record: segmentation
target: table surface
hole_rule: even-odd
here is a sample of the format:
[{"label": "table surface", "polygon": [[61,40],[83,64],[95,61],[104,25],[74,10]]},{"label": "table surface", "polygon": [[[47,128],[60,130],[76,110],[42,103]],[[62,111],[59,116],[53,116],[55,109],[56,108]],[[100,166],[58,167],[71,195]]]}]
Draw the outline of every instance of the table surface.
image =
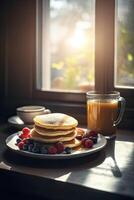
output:
[{"label": "table surface", "polygon": [[[108,141],[106,147],[99,152],[86,156],[82,158],[78,158],[66,160],[42,160],[25,157],[17,154],[7,149],[5,143],[5,139],[16,130],[12,129],[8,129],[6,124],[0,126],[0,139],[1,143],[0,148],[0,178],[2,177],[4,181],[3,184],[3,189],[17,190],[18,191],[28,193],[35,193],[53,199],[81,199],[84,194],[84,199],[88,199],[92,196],[96,199],[100,199],[102,197],[107,196],[107,200],[114,196],[114,199],[118,198],[134,198],[134,131],[118,130],[116,140]],[[21,185],[25,184],[25,191],[23,186]]]}]

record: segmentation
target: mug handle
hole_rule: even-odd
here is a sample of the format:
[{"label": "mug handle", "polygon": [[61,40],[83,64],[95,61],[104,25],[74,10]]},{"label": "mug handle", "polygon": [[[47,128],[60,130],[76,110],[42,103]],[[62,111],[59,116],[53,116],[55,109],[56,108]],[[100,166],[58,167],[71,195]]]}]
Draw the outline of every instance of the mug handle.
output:
[{"label": "mug handle", "polygon": [[126,100],[122,97],[120,97],[119,100],[120,103],[121,101],[121,105],[119,114],[116,120],[116,122],[115,120],[113,126],[117,126],[121,121],[125,110]]}]

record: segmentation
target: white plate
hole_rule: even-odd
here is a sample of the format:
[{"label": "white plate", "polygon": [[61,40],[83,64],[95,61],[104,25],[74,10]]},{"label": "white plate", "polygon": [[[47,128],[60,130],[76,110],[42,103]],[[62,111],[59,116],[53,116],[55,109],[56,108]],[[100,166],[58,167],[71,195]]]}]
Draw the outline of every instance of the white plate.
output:
[{"label": "white plate", "polygon": [[13,134],[8,137],[7,136],[6,143],[7,147],[11,150],[12,150],[17,153],[22,155],[34,158],[47,159],[68,159],[72,158],[81,157],[91,154],[92,154],[99,151],[104,148],[107,142],[107,141],[104,136],[103,137],[100,133],[99,135],[97,144],[96,144],[90,149],[86,149],[82,148],[78,150],[72,150],[72,153],[70,154],[62,153],[64,154],[53,154],[55,155],[49,154],[44,154],[34,153],[26,151],[20,150],[19,149],[15,144],[16,142],[17,137],[18,139],[18,134],[22,132],[18,132],[14,134]]}]

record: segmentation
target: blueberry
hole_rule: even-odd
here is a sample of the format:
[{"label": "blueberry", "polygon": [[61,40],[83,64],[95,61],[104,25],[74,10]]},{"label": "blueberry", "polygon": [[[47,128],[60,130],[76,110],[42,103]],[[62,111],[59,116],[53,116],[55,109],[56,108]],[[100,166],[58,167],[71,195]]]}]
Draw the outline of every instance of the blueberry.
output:
[{"label": "blueberry", "polygon": [[72,150],[70,147],[66,147],[65,150],[65,151],[67,154],[71,154]]},{"label": "blueberry", "polygon": [[37,142],[35,142],[33,143],[35,148],[38,147],[36,148],[41,148],[41,144]]},{"label": "blueberry", "polygon": [[29,144],[28,147],[28,151],[31,152],[32,152],[32,150],[34,146],[33,144]]},{"label": "blueberry", "polygon": [[17,144],[22,141],[21,140],[19,137],[16,141]]},{"label": "blueberry", "polygon": [[44,146],[42,146],[41,149],[41,153],[43,154],[47,154],[48,153],[48,149]]},{"label": "blueberry", "polygon": [[29,139],[28,140],[27,138],[25,143],[29,145],[29,144],[33,144],[33,141]]},{"label": "blueberry", "polygon": [[90,138],[93,142],[95,145],[97,143],[97,139],[99,138],[95,137],[90,137]]},{"label": "blueberry", "polygon": [[36,145],[36,147],[33,147],[32,150],[33,153],[40,153],[40,147],[39,149]]},{"label": "blueberry", "polygon": [[23,150],[26,151],[28,150],[28,144],[24,144],[23,146]]}]

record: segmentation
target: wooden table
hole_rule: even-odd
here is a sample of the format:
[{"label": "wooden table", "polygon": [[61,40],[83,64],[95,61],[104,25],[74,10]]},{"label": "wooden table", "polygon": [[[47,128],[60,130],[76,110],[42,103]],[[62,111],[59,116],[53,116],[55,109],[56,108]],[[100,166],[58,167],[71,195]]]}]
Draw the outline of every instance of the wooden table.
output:
[{"label": "wooden table", "polygon": [[117,131],[117,136],[116,141],[114,140],[108,141],[106,146],[104,149],[97,153],[83,157],[84,158],[77,158],[69,160],[42,160],[34,159],[18,155],[6,149],[5,141],[6,137],[16,130],[8,130],[6,124],[0,126],[0,170],[1,190],[11,192],[19,192],[20,194],[31,195],[35,195],[41,197],[45,197],[49,199],[84,199],[84,200],[92,198],[97,199],[129,199],[134,198],[134,132],[130,131],[120,130]]}]

